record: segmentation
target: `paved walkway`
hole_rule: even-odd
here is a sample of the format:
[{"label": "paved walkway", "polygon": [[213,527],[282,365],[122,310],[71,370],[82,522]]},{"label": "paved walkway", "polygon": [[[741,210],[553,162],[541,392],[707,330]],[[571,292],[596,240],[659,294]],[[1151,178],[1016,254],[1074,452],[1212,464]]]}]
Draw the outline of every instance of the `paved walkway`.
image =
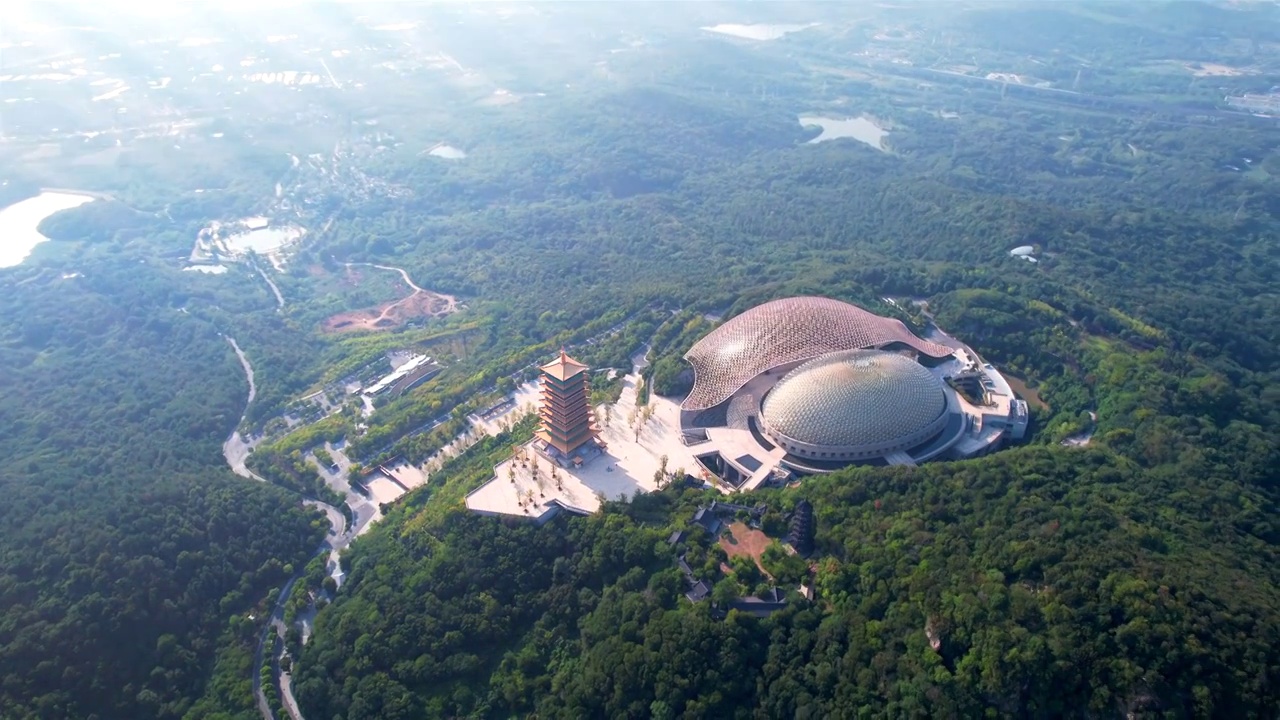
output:
[{"label": "paved walkway", "polygon": [[[655,478],[662,466],[662,456],[667,456],[666,470],[671,473],[680,469],[694,474],[697,467],[691,449],[682,442],[679,424],[680,408],[676,402],[650,394],[652,416],[637,429],[628,421],[636,404],[639,373],[647,364],[645,355],[637,355],[633,372],[625,377],[620,400],[608,409],[600,431],[608,449],[602,454],[588,459],[581,468],[556,468],[559,484],[550,477],[552,463],[529,448],[525,452],[525,459],[508,459],[496,466],[494,479],[469,495],[466,500],[467,508],[486,514],[541,517],[555,508],[547,504],[553,500],[590,513],[599,509],[601,497],[612,500],[658,489]],[[536,456],[539,472],[535,478],[531,458]]]}]

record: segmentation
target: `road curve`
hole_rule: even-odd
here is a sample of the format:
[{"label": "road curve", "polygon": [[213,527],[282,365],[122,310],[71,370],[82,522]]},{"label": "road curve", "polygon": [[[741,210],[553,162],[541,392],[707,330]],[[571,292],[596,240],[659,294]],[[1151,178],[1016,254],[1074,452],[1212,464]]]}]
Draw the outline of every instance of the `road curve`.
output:
[{"label": "road curve", "polygon": [[252,447],[239,432],[238,427],[244,422],[248,408],[256,397],[256,388],[253,369],[246,355],[234,339],[228,336],[224,336],[233,349],[243,368],[248,384],[248,395],[245,410],[235,428],[225,442],[223,446],[223,454],[232,471],[239,476],[265,482],[264,478],[251,471],[246,464],[247,457]]},{"label": "road curve", "polygon": [[[349,525],[345,515],[332,505],[310,498],[304,498],[304,504],[322,510],[328,518],[332,528],[311,559],[323,553],[330,553],[330,573],[334,573],[339,553],[349,545],[360,532],[368,528],[376,518],[360,519],[358,507],[354,525]],[[301,568],[283,587],[259,640],[253,667],[253,688],[259,711],[264,720],[276,720],[267,702],[261,686],[260,673],[267,643],[274,631],[276,637],[284,637],[288,631],[282,619],[284,606],[302,573]],[[249,448],[236,431],[224,447],[228,462],[237,474],[262,480],[243,464]],[[291,720],[304,720],[290,689],[286,690],[282,681],[278,658],[272,658],[273,679],[281,693],[281,700]],[[255,391],[253,371],[247,357],[232,338],[228,338],[245,371],[249,386],[249,403],[254,399]],[[631,358],[637,372],[648,366],[650,346],[646,344]],[[415,292],[426,292],[411,282],[405,271],[399,268],[363,263],[348,263],[348,265],[365,265],[399,272]],[[243,455],[236,455],[226,451],[236,439],[244,449]],[[592,339],[619,331],[626,321],[596,335]],[[322,475],[328,472],[312,456],[311,461]],[[443,415],[432,422],[439,424],[448,419],[449,415]]]},{"label": "road curve", "polygon": [[[273,635],[283,638],[287,632],[283,620],[284,607],[295,584],[302,576],[305,564],[283,586],[257,644],[252,669],[252,687],[259,713],[266,720],[276,720],[262,688],[260,672],[268,641]],[[331,527],[329,532],[308,561],[321,554],[338,552],[349,544],[353,535],[342,512],[329,504],[310,498],[304,498],[303,504],[319,509],[326,514]],[[248,468],[245,461],[252,448],[235,428],[223,447],[224,455],[232,471],[240,476],[266,482],[263,478]],[[240,420],[242,424],[249,406],[256,397],[256,388],[253,369],[248,357],[233,338],[225,336],[241,363],[249,387],[245,411]],[[290,698],[286,702],[293,720],[303,720]],[[273,659],[273,677],[278,687],[280,683],[280,671],[278,661]]]},{"label": "road curve", "polygon": [[281,292],[276,284],[262,268],[255,259],[252,263],[254,268],[262,278],[269,286],[276,298],[278,305],[278,310],[283,308],[285,304],[285,300]]},{"label": "road curve", "polygon": [[360,262],[348,262],[344,265],[349,267],[358,265],[370,267],[399,273],[406,284],[413,290],[411,294],[393,303],[385,309],[379,319],[385,318],[389,310],[410,299],[420,294],[431,292],[434,296],[445,299],[447,303],[446,311],[450,313],[458,311],[458,302],[455,296],[426,290],[415,284],[411,279],[407,271],[402,268],[372,263]]},{"label": "road curve", "polygon": [[396,272],[400,274],[404,280],[406,284],[416,292],[424,292],[423,288],[416,285],[405,270],[401,268],[392,266],[388,266],[372,263],[356,262],[344,263],[349,266],[360,265]]}]

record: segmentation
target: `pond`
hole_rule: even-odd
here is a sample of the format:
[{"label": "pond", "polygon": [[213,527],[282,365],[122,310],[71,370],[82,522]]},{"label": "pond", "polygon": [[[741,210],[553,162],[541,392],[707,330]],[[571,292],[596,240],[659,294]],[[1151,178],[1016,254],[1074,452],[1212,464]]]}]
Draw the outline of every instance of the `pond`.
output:
[{"label": "pond", "polygon": [[290,225],[284,226],[259,228],[227,236],[222,242],[230,253],[238,255],[251,250],[259,254],[269,253],[301,237],[306,232],[303,228]]},{"label": "pond", "polygon": [[890,133],[871,120],[863,116],[841,119],[818,116],[804,115],[797,118],[803,127],[821,127],[822,133],[807,142],[811,144],[844,138],[851,138],[882,151],[886,150],[883,139]]},{"label": "pond", "polygon": [[462,159],[466,157],[465,151],[447,144],[440,144],[433,148],[427,153],[430,155],[451,160],[455,160]]},{"label": "pond", "polygon": [[1017,395],[1028,402],[1028,404],[1044,410],[1048,410],[1049,406],[1039,395],[1037,390],[1028,386],[1025,380],[1005,371],[1003,375],[1010,386]]},{"label": "pond", "polygon": [[26,199],[0,210],[0,267],[10,267],[18,265],[29,255],[36,245],[49,239],[38,232],[40,222],[57,212],[79,206],[93,200],[92,196],[57,192],[42,192],[38,196]]}]

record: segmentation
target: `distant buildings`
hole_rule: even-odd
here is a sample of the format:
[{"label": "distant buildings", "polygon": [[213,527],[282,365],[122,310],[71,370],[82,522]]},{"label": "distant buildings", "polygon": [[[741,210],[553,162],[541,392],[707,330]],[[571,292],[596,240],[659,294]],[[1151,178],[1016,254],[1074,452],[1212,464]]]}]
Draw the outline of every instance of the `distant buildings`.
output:
[{"label": "distant buildings", "polygon": [[677,560],[677,567],[680,569],[683,576],[689,589],[686,593],[686,598],[695,603],[707,598],[710,594],[712,589],[711,585],[697,578],[694,572],[687,562],[683,554]]},{"label": "distant buildings", "polygon": [[692,524],[701,526],[713,536],[717,536],[726,526],[720,519],[721,515],[731,515],[737,512],[749,512],[753,518],[760,518],[768,507],[762,504],[751,506],[713,501],[710,505],[699,507],[691,519]]},{"label": "distant buildings", "polygon": [[432,362],[430,357],[422,355],[414,355],[392,372],[366,387],[360,392],[369,397],[375,397],[383,395],[390,397],[397,397],[433,377],[441,371],[442,367]]},{"label": "distant buildings", "polygon": [[1014,257],[1020,257],[1032,263],[1039,263],[1038,259],[1034,256],[1035,250],[1034,246],[1026,245],[1013,248],[1009,254]]},{"label": "distant buildings", "polygon": [[1236,109],[1256,114],[1270,116],[1280,116],[1280,86],[1267,93],[1248,93],[1238,96],[1227,96],[1225,100],[1227,104]]},{"label": "distant buildings", "polygon": [[722,528],[722,524],[713,511],[707,508],[699,508],[693,517],[693,523],[702,526],[707,532],[713,536],[717,536]]},{"label": "distant buildings", "polygon": [[[704,527],[714,538],[726,527],[720,516],[741,512],[747,512],[757,519],[767,511],[767,506],[761,504],[750,506],[714,501],[710,505],[698,507],[689,524]],[[735,599],[729,605],[718,609],[721,615],[730,608],[761,617],[766,616],[785,607],[787,602],[784,592],[775,587],[762,595]],[[677,566],[684,577],[688,589],[684,596],[691,602],[697,603],[710,597],[713,589],[711,584],[698,577],[682,553],[677,560]],[[673,533],[668,540],[669,544],[676,545],[685,540],[686,531],[680,530]]]}]

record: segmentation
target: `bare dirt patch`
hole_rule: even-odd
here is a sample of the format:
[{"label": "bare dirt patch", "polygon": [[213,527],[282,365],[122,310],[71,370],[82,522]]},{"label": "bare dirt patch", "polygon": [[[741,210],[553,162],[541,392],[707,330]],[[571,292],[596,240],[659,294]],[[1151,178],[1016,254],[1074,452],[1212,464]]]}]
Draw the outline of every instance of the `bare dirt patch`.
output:
[{"label": "bare dirt patch", "polygon": [[771,539],[761,531],[750,528],[740,521],[731,524],[728,533],[720,537],[719,543],[730,559],[739,556],[752,557],[761,571],[767,573],[760,562],[760,558],[765,549],[771,544]]},{"label": "bare dirt patch", "polygon": [[401,326],[414,319],[448,315],[456,310],[456,301],[451,297],[442,295],[429,291],[416,291],[411,295],[396,301],[384,303],[379,306],[340,313],[330,317],[323,322],[323,329],[327,332],[346,332],[388,330]]},{"label": "bare dirt patch", "polygon": [[1184,64],[1184,67],[1197,77],[1229,77],[1245,75],[1246,71],[1239,68],[1213,63],[1201,63],[1189,62]]},{"label": "bare dirt patch", "polygon": [[393,329],[418,318],[443,316],[455,312],[459,307],[455,297],[438,293],[422,288],[414,283],[406,271],[401,268],[367,263],[346,263],[345,282],[359,284],[364,276],[354,267],[362,266],[397,273],[403,281],[412,291],[409,295],[398,300],[386,302],[374,307],[340,313],[330,317],[323,322],[324,331],[331,332],[375,331]]}]

